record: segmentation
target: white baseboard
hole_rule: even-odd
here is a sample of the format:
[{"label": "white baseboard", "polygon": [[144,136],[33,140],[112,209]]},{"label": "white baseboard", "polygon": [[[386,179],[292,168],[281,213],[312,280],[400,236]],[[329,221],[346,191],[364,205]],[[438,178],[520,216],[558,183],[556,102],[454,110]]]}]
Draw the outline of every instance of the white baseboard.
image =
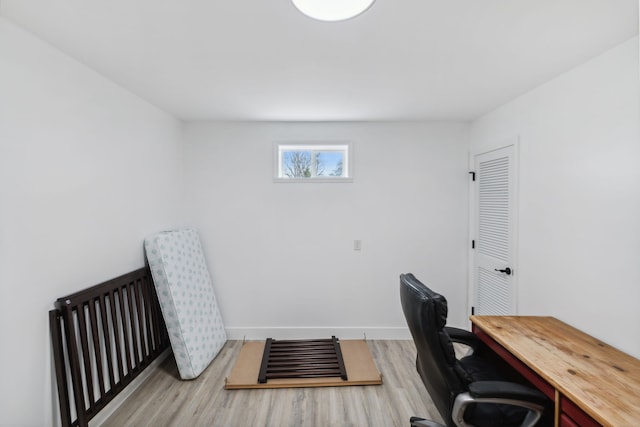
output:
[{"label": "white baseboard", "polygon": [[301,339],[324,338],[335,336],[341,339],[373,339],[396,340],[412,340],[411,336],[407,327],[226,327],[228,339],[233,340],[263,340],[267,338],[282,339]]},{"label": "white baseboard", "polygon": [[171,349],[167,349],[161,354],[151,363],[130,383],[89,422],[89,427],[100,427],[125,401],[157,368],[171,353]]}]

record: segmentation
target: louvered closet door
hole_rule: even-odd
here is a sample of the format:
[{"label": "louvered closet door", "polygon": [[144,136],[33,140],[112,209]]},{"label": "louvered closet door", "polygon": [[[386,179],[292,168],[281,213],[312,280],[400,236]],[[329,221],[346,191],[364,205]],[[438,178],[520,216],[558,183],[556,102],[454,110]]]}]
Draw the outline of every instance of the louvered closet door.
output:
[{"label": "louvered closet door", "polygon": [[514,257],[515,185],[515,150],[514,145],[480,154],[475,156],[475,235],[474,268],[475,314],[487,315],[492,314],[501,315],[516,314]]}]

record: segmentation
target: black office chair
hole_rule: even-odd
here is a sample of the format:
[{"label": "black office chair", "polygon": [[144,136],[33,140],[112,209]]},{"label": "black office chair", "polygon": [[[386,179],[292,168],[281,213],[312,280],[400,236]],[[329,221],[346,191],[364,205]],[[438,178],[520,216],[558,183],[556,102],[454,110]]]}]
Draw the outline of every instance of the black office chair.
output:
[{"label": "black office chair", "polygon": [[[448,312],[446,299],[441,295],[432,291],[411,274],[401,274],[400,279],[400,292],[402,308],[417,350],[416,368],[447,427],[490,427],[533,426],[538,423],[549,401],[541,392],[518,383],[505,381],[505,376],[495,364],[482,357],[482,345],[474,334],[464,330],[445,326]],[[457,360],[452,342],[457,342],[470,346],[474,352]],[[441,424],[415,417],[411,417],[411,427],[443,427]]]}]

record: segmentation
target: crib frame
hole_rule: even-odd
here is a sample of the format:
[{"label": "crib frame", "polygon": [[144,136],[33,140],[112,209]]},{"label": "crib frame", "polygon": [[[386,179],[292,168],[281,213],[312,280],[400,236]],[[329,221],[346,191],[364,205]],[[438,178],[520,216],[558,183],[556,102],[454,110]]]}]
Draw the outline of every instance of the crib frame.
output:
[{"label": "crib frame", "polygon": [[62,427],[86,427],[91,419],[121,392],[135,378],[169,347],[170,343],[149,268],[145,267],[81,291],[58,299],[55,304],[56,309],[49,311],[49,321]]}]

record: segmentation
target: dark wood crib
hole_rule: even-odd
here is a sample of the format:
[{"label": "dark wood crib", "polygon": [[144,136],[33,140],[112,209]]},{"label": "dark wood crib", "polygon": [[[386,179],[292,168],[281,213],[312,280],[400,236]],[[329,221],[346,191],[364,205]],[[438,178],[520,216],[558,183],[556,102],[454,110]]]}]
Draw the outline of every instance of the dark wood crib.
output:
[{"label": "dark wood crib", "polygon": [[73,294],[58,299],[55,304],[56,309],[49,311],[49,319],[62,427],[75,426],[83,427],[154,360],[168,348],[170,343],[153,284],[149,268],[145,267]]}]

